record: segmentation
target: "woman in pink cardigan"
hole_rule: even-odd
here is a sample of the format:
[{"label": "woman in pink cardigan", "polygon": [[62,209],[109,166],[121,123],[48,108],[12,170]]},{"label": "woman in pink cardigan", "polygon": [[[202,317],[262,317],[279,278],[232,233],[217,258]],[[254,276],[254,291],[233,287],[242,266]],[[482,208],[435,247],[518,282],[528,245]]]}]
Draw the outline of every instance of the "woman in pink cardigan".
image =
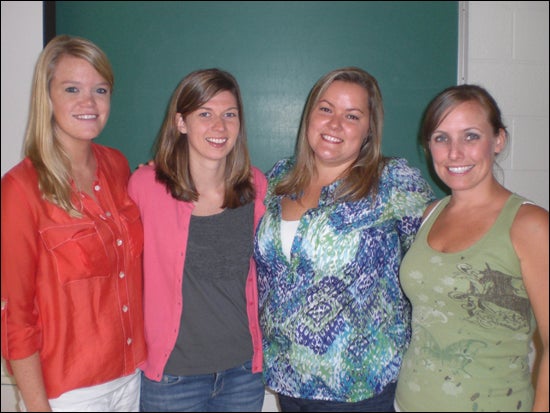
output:
[{"label": "woman in pink cardigan", "polygon": [[263,201],[267,184],[263,173],[251,165],[247,147],[242,100],[238,84],[233,75],[218,69],[193,71],[182,80],[174,92],[155,147],[154,166],[140,167],[130,178],[129,193],[139,206],[144,227],[144,294],[145,332],[149,355],[143,369],[141,396],[141,411],[261,411],[263,403],[262,358],[261,334],[258,322],[258,301],[255,265],[252,256],[254,231],[264,211]]}]

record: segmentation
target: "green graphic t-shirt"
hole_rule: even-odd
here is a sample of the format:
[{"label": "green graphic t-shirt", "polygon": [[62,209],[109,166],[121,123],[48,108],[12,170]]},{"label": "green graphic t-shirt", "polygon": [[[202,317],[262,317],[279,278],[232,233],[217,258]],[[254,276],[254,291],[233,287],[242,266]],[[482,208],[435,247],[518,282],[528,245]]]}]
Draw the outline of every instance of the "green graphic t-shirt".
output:
[{"label": "green graphic t-shirt", "polygon": [[402,263],[400,274],[402,286],[413,306],[411,343],[405,355],[399,377],[396,398],[397,406],[404,411],[529,411],[532,407],[534,391],[532,387],[528,356],[530,344],[535,327],[535,321],[522,278],[520,264],[510,239],[510,228],[519,207],[527,200],[512,194],[491,229],[471,247],[457,253],[442,253],[431,248],[427,242],[427,236],[436,218],[449,201],[449,197],[443,199],[421,227],[414,242]]}]

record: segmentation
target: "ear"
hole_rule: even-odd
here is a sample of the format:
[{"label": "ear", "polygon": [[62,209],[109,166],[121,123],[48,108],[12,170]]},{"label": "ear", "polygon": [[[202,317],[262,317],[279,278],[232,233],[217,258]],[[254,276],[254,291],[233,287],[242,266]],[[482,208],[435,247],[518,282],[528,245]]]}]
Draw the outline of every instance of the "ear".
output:
[{"label": "ear", "polygon": [[186,124],[184,120],[182,115],[180,113],[176,113],[175,118],[176,126],[179,132],[183,134],[185,134],[187,133],[187,129]]},{"label": "ear", "polygon": [[495,140],[496,138],[494,151],[496,155],[497,154],[501,152],[504,148],[506,146],[506,142],[507,136],[505,130],[506,129],[501,128],[495,138]]}]

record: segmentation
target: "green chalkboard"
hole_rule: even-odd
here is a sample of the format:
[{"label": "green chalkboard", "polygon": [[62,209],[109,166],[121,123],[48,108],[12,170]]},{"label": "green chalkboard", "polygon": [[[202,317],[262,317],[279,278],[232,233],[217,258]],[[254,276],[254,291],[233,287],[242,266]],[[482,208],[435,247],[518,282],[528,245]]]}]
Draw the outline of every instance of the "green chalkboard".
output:
[{"label": "green chalkboard", "polygon": [[362,67],[378,79],[384,99],[386,112],[383,145],[384,155],[406,157],[413,165],[419,167],[439,195],[443,193],[430,177],[428,165],[417,143],[417,133],[422,113],[429,100],[441,89],[456,83],[458,47],[458,1],[397,1],[167,1],[56,1],[56,34],[65,33],[87,37],[104,49],[112,62],[115,74],[115,86],[110,119],[98,142],[121,149],[134,167],[151,157],[151,148],[162,121],[171,93],[184,75],[196,69],[217,67],[230,71],[238,80],[242,89],[250,150],[253,163],[265,171],[277,160],[292,153],[303,107],[309,91],[317,79],[330,70],[349,65]]}]

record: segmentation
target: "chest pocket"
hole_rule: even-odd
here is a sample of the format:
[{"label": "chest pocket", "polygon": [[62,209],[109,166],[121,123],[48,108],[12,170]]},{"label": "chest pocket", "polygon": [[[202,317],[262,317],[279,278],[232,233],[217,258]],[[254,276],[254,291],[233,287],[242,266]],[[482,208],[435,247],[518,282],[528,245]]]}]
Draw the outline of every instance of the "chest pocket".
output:
[{"label": "chest pocket", "polygon": [[107,277],[110,272],[110,262],[105,244],[92,222],[86,222],[50,228],[42,231],[40,235],[45,246],[53,257],[54,266],[56,270],[59,281],[64,284],[74,281],[99,277]]},{"label": "chest pocket", "polygon": [[130,204],[119,211],[123,223],[127,232],[130,246],[130,252],[134,258],[139,258],[143,250],[144,242],[143,227],[139,210],[134,204]]}]

